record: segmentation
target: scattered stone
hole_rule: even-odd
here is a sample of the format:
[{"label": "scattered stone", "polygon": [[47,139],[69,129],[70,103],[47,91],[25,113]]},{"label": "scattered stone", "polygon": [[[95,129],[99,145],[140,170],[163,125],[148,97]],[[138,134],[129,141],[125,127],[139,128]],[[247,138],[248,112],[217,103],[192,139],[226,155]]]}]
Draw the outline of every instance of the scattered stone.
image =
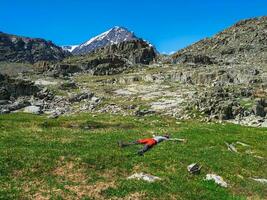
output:
[{"label": "scattered stone", "polygon": [[230,144],[226,142],[225,143],[227,146],[229,151],[233,152],[238,153],[237,149],[235,148],[234,144]]},{"label": "scattered stone", "polygon": [[216,181],[214,182],[222,187],[227,187],[228,186],[226,182],[224,181],[222,177],[215,174],[207,174],[205,180],[211,180]]},{"label": "scattered stone", "polygon": [[132,179],[143,180],[149,182],[153,182],[157,180],[161,180],[161,178],[151,175],[143,173],[143,172],[139,173],[136,173],[128,177],[127,179]]},{"label": "scattered stone", "polygon": [[187,168],[188,172],[192,174],[199,174],[202,167],[203,166],[200,166],[196,163],[192,163],[194,164],[190,164]]}]

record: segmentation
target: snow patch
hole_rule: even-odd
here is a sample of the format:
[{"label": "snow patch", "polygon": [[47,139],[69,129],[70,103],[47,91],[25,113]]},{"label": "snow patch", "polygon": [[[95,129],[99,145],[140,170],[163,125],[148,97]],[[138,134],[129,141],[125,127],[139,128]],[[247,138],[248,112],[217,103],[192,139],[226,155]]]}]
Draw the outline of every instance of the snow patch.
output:
[{"label": "snow patch", "polygon": [[79,46],[80,45],[65,45],[67,46],[62,46],[61,48],[66,51],[72,52],[75,48]]}]

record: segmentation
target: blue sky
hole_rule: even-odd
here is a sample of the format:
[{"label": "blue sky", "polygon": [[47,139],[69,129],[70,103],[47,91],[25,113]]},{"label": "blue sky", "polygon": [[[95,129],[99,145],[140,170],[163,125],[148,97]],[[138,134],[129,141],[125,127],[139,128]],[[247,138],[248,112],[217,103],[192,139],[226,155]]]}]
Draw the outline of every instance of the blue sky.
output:
[{"label": "blue sky", "polygon": [[168,53],[184,47],[205,37],[209,37],[231,25],[241,19],[259,16],[267,15],[267,0],[188,0],[103,0],[5,0],[1,0],[0,23],[0,31],[10,33],[32,37],[39,37],[51,40],[58,45],[79,44],[100,33],[116,25],[126,27],[137,35],[149,41],[156,46],[159,51]]}]

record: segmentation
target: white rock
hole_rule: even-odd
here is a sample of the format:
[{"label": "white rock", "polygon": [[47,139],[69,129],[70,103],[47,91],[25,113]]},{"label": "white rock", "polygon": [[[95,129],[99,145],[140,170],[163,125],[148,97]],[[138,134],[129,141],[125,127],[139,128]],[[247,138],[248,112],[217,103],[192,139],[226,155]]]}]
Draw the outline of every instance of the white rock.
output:
[{"label": "white rock", "polygon": [[51,81],[40,79],[39,79],[35,81],[35,84],[38,85],[43,86],[56,85],[59,83],[55,81]]},{"label": "white rock", "polygon": [[227,183],[223,180],[223,178],[215,174],[207,174],[205,180],[214,180],[216,184],[217,184],[223,187],[227,187]]},{"label": "white rock", "polygon": [[126,96],[134,94],[134,93],[126,89],[119,89],[113,92],[116,93],[118,95],[125,95]]},{"label": "white rock", "polygon": [[147,174],[145,174],[142,172],[140,173],[136,173],[128,177],[127,179],[132,179],[143,180],[149,182],[153,182],[157,180],[161,180],[161,178],[151,175]]},{"label": "white rock", "polygon": [[267,179],[259,178],[251,178],[254,180],[261,183],[266,184],[267,184]]},{"label": "white rock", "polygon": [[37,114],[41,114],[41,108],[37,106],[29,106],[24,108],[24,112],[28,113]]}]

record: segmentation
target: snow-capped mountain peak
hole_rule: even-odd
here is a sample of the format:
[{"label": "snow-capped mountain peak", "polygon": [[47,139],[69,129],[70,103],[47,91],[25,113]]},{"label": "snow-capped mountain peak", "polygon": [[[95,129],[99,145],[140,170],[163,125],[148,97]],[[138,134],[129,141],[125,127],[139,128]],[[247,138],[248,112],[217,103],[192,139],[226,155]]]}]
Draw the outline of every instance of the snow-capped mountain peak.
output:
[{"label": "snow-capped mountain peak", "polygon": [[117,26],[116,26],[111,29],[99,35],[94,37],[75,48],[72,52],[74,54],[85,54],[95,50],[96,49],[106,46],[120,43],[121,42],[133,40],[138,39],[134,34],[135,33],[131,32],[125,28]]}]

